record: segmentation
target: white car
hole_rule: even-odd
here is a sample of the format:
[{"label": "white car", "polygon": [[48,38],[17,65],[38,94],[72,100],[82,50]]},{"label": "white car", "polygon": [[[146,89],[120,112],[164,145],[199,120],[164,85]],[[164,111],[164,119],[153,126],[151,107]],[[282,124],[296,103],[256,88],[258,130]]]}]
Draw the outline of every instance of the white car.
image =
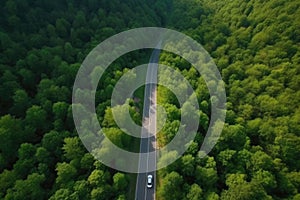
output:
[{"label": "white car", "polygon": [[147,178],[147,188],[152,188],[153,184],[153,176],[152,175],[148,175]]}]

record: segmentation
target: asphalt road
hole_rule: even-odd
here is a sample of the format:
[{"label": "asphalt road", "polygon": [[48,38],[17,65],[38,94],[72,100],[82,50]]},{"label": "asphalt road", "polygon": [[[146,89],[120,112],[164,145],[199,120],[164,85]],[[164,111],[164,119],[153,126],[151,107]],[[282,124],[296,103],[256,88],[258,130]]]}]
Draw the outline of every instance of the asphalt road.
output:
[{"label": "asphalt road", "polygon": [[[147,128],[142,128],[141,136],[148,135],[150,137],[145,137],[141,138],[140,147],[140,152],[145,153],[150,152],[155,150],[156,143],[156,139],[155,135],[156,131],[156,84],[146,84],[145,87],[144,97],[143,118],[143,125]],[[156,176],[155,170],[154,172],[142,173],[138,173],[136,185],[136,189],[135,198],[137,200],[155,200]],[[148,66],[147,73],[146,82],[149,82],[150,79],[152,82],[157,83],[157,70],[160,52],[160,49],[155,49],[152,53]],[[156,165],[156,157],[152,158],[152,159],[148,156],[140,156],[139,161],[139,169],[146,167],[148,169],[150,165]],[[147,177],[150,173],[153,177],[153,188],[147,188]]]}]

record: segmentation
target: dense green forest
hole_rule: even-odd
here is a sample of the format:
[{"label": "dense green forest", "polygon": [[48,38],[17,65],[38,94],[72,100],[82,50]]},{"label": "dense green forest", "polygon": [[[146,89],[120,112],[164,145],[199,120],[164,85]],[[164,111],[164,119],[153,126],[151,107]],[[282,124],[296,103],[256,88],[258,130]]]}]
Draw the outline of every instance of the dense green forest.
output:
[{"label": "dense green forest", "polygon": [[[97,45],[106,38],[122,31],[134,28],[151,26],[166,27],[185,33],[203,45],[213,58],[219,69],[226,86],[227,100],[226,123],[218,143],[206,158],[199,159],[199,150],[209,123],[210,111],[210,96],[205,82],[192,66],[180,57],[167,52],[162,52],[160,62],[174,68],[182,73],[195,89],[200,109],[200,123],[196,138],[184,155],[171,165],[158,171],[157,190],[157,199],[167,200],[234,199],[241,200],[264,199],[300,199],[300,40],[300,2],[296,0],[272,0],[268,1],[240,0],[92,0],[83,1],[73,0],[60,1],[7,0],[0,2],[0,179],[0,199],[49,199],[53,200],[70,199],[134,199],[135,176],[108,168],[92,157],[83,146],[76,131],[72,117],[72,88],[77,71],[86,55]],[[114,62],[100,82],[96,96],[96,108],[99,121],[107,130],[110,139],[120,147],[130,144],[133,139],[129,138],[118,129],[112,117],[109,99],[116,81],[129,69],[149,61],[151,50],[140,50],[121,57]],[[178,105],[173,95],[166,88],[158,87],[158,101],[168,113],[166,125],[159,133],[158,142],[163,146],[173,137],[180,117],[185,112]],[[131,101],[131,114],[138,124],[140,119],[142,103]],[[142,96],[140,89],[135,95]]]}]

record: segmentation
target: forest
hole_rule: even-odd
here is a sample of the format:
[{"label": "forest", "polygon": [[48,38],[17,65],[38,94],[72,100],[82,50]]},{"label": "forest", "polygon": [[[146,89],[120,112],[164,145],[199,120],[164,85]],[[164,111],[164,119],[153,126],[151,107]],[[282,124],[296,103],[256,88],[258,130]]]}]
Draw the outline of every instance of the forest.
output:
[{"label": "forest", "polygon": [[[183,156],[167,167],[157,171],[156,199],[163,200],[256,200],[283,199],[300,200],[300,23],[300,2],[296,0],[185,0],[88,0],[84,1],[74,0],[2,0],[0,4],[0,188],[0,199],[6,200],[39,199],[62,200],[108,199],[127,200],[134,199],[136,175],[114,170],[104,165],[90,154],[83,145],[75,128],[72,113],[72,90],[76,74],[87,54],[97,45],[108,37],[126,30],[141,27],[163,27],[179,31],[189,36],[201,44],[213,58],[220,72],[226,88],[227,108],[225,125],[220,138],[213,150],[205,158],[200,158],[200,150],[210,119],[211,99],[205,82],[199,73],[188,62],[177,55],[163,51],[160,56],[160,63],[170,66],[180,72],[190,83],[196,92],[199,105],[199,126],[196,137]],[[148,49],[128,53],[114,61],[100,81],[96,95],[96,108],[98,120],[107,131],[109,139],[119,146],[124,148],[139,142],[123,133],[118,127],[112,116],[112,109],[117,109],[120,114],[125,110],[121,107],[110,108],[110,99],[114,86],[123,74],[137,65],[148,63],[152,51]],[[164,147],[174,136],[181,116],[188,112],[188,108],[180,108],[176,99],[168,89],[158,86],[158,103],[165,108],[168,116],[164,127],[158,134],[158,144]],[[141,123],[142,102],[129,101],[131,116],[137,124]],[[135,94],[140,99],[143,95],[143,88],[139,88]]]}]

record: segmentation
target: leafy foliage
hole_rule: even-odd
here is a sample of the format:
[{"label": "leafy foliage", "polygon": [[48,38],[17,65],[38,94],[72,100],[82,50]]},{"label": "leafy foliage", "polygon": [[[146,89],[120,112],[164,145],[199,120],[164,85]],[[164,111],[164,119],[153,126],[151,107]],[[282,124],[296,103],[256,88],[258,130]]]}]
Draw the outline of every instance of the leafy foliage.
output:
[{"label": "leafy foliage", "polygon": [[[299,107],[300,93],[300,48],[300,2],[295,0],[246,1],[230,0],[161,0],[122,1],[118,0],[58,1],[5,0],[0,2],[0,160],[0,199],[128,199],[128,190],[133,192],[131,174],[125,174],[108,168],[92,157],[86,150],[77,135],[72,118],[71,101],[72,87],[76,74],[83,60],[92,48],[108,37],[127,29],[148,26],[162,26],[182,31],[203,45],[213,58],[219,69],[226,86],[227,96],[227,110],[226,123],[219,141],[208,157],[199,159],[203,152],[199,151],[210,121],[211,98],[204,80],[198,72],[183,59],[169,52],[161,52],[160,62],[177,70],[188,80],[195,91],[199,104],[200,112],[195,111],[188,102],[181,109],[175,95],[168,89],[162,86],[158,87],[158,103],[166,110],[167,120],[157,136],[159,146],[164,146],[173,138],[180,124],[181,116],[199,117],[200,122],[195,139],[185,154],[171,165],[158,172],[157,199],[300,199],[300,158],[300,111]],[[115,60],[101,79],[96,95],[96,107],[98,119],[109,138],[115,144],[127,150],[132,150],[139,142],[136,138],[130,137],[117,127],[112,114],[112,110],[119,112],[121,123],[126,124],[128,120],[123,117],[126,110],[124,105],[111,108],[109,99],[116,83],[129,69],[149,61],[150,51],[142,50],[129,53]],[[131,117],[137,124],[141,124],[143,91],[141,87],[128,102]],[[167,161],[178,154],[174,151],[166,155],[161,161]],[[170,83],[174,82],[171,74],[162,78]],[[186,89],[180,84],[175,87],[179,91]],[[211,86],[218,87],[216,83],[210,82]],[[131,82],[134,74],[126,81]],[[92,81],[97,81],[99,77],[94,77]]]}]

